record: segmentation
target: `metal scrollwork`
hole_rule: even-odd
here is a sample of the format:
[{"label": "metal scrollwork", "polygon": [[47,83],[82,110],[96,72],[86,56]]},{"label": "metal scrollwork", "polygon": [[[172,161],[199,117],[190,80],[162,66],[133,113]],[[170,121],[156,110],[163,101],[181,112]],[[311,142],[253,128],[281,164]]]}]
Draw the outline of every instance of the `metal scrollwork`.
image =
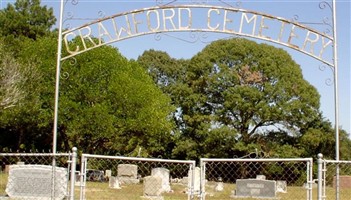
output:
[{"label": "metal scrollwork", "polygon": [[172,35],[173,34],[161,33],[157,33],[154,35],[154,39],[157,41],[160,41],[162,38],[162,36],[166,36],[175,39],[185,42],[190,43],[195,43],[201,41],[199,42],[206,43],[210,43],[207,41],[206,40],[208,37],[207,33],[203,32],[199,32],[193,31],[191,32],[189,32],[189,38],[191,39],[186,39]]},{"label": "metal scrollwork", "polygon": [[208,2],[208,0],[191,0],[191,3],[197,4],[201,4],[199,5],[203,4],[207,4]]},{"label": "metal scrollwork", "polygon": [[183,42],[192,43],[200,42],[205,43],[209,43],[205,41],[208,37],[207,38],[207,33],[201,32],[192,31],[190,32],[189,33],[189,38],[191,39],[188,39],[177,37],[173,35],[169,34],[163,34],[163,35],[179,40]]},{"label": "metal scrollwork", "polygon": [[64,73],[60,73],[60,78],[63,79],[67,80],[69,77],[69,73],[67,72],[62,72]]},{"label": "metal scrollwork", "polygon": [[328,7],[330,9],[331,13],[333,9],[331,4],[329,2],[323,1],[319,3],[319,7],[320,9],[324,9]]},{"label": "metal scrollwork", "polygon": [[65,23],[68,21],[73,19],[74,18],[74,14],[73,13],[69,11],[69,12],[66,13],[66,16],[64,20],[63,19],[63,24],[65,24],[65,28],[68,29],[72,28],[71,27],[71,24],[69,23]]},{"label": "metal scrollwork", "polygon": [[229,7],[233,7],[240,8],[242,5],[242,1],[241,0],[237,0],[235,3],[235,6],[234,6],[227,2],[223,0],[217,0],[220,2],[225,5]]},{"label": "metal scrollwork", "polygon": [[[319,68],[320,71],[324,71],[328,68],[331,70],[333,75],[334,75],[334,68],[328,65],[320,65]],[[332,78],[328,78],[325,80],[325,84],[328,86],[332,86],[334,83],[333,79]]]},{"label": "metal scrollwork", "polygon": [[291,20],[293,22],[297,22],[299,19],[299,15],[295,14]]},{"label": "metal scrollwork", "polygon": [[156,41],[160,41],[162,38],[161,33],[156,33],[154,37]]},{"label": "metal scrollwork", "polygon": [[[68,63],[71,67],[76,65],[77,63],[77,59],[74,57],[71,58],[63,61],[62,66],[65,66],[63,65],[65,62],[69,62]],[[60,73],[60,78],[63,79],[67,80],[69,78],[70,74],[67,72],[64,72]]]},{"label": "metal scrollwork", "polygon": [[177,1],[178,0],[172,0],[168,2],[164,2],[163,0],[155,0],[158,7],[159,6],[164,6],[169,5]]},{"label": "metal scrollwork", "polygon": [[103,11],[98,11],[98,14],[99,18],[104,18],[106,15],[107,14]]}]

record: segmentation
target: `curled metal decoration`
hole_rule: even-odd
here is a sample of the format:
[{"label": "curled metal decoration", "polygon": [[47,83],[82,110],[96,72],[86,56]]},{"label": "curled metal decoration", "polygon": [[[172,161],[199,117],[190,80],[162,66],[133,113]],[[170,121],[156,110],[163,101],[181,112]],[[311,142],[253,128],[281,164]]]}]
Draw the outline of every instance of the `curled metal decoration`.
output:
[{"label": "curled metal decoration", "polygon": [[191,3],[197,4],[201,4],[199,5],[203,4],[207,4],[208,2],[208,0],[191,0]]},{"label": "curled metal decoration", "polygon": [[99,12],[98,10],[98,14],[99,18],[103,18],[107,15],[106,14],[105,12],[100,10]]},{"label": "curled metal decoration", "polygon": [[66,15],[65,19],[63,20],[63,24],[65,24],[65,28],[68,29],[72,28],[71,27],[71,24],[69,23],[65,23],[68,21],[73,19],[74,18],[74,14],[71,12],[67,12]]},{"label": "curled metal decoration", "polygon": [[172,0],[168,2],[164,2],[163,0],[154,0],[156,1],[156,5],[159,6],[164,6],[169,5],[179,0]]},{"label": "curled metal decoration", "polygon": [[[64,63],[67,62],[69,62],[67,63],[71,66],[75,66],[77,63],[77,59],[74,57],[71,58],[67,60],[63,61],[62,65],[62,67]],[[67,72],[63,72],[60,74],[60,78],[63,79],[67,80],[69,78],[70,74]]]},{"label": "curled metal decoration", "polygon": [[225,5],[229,7],[233,7],[240,8],[242,5],[242,1],[241,0],[237,0],[235,4],[235,6],[234,6],[227,2],[223,0],[217,0],[220,2]]},{"label": "curled metal decoration", "polygon": [[295,14],[291,20],[293,22],[297,22],[299,19],[299,15]]},{"label": "curled metal decoration", "polygon": [[[334,68],[328,65],[320,65],[319,68],[320,71],[324,71],[328,68],[331,70],[333,75],[334,75]],[[328,78],[325,80],[325,84],[328,86],[332,86],[334,83],[332,78]]]},{"label": "curled metal decoration", "polygon": [[162,35],[179,40],[184,42],[191,43],[195,43],[201,41],[199,42],[205,43],[209,43],[209,42],[205,40],[208,38],[207,33],[203,32],[201,32],[192,31],[188,33],[190,34],[189,35],[190,41],[189,39],[185,39],[183,38],[177,37],[173,35],[165,33],[156,33],[154,38],[156,39],[154,40],[160,41],[162,39]]},{"label": "curled metal decoration", "polygon": [[60,78],[63,79],[67,80],[69,77],[69,73],[67,72],[62,72],[64,73],[60,73]]},{"label": "curled metal decoration", "polygon": [[154,36],[154,37],[156,41],[160,41],[162,38],[161,33],[156,33]]},{"label": "curled metal decoration", "polygon": [[319,8],[322,9],[329,8],[332,13],[333,11],[333,10],[332,6],[329,2],[325,1],[323,1],[319,3]]}]

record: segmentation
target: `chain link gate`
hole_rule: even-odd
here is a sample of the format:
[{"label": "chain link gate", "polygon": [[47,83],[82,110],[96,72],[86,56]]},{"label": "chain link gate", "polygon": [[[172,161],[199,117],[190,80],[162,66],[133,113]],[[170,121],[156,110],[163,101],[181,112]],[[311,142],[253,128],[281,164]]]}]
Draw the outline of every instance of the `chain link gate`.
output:
[{"label": "chain link gate", "polygon": [[0,153],[0,198],[11,199],[9,198],[22,199],[44,200],[51,199],[66,199],[73,200],[73,193],[71,193],[72,187],[70,187],[70,170],[72,170],[71,166],[75,166],[76,150],[75,148],[73,153],[55,153],[57,154],[49,153]]},{"label": "chain link gate", "polygon": [[264,198],[279,199],[310,200],[312,199],[313,181],[312,177],[313,159],[311,158],[285,159],[208,159],[204,158],[200,160],[201,164],[201,200],[214,199],[222,200],[229,199],[237,199]]},{"label": "chain link gate", "polygon": [[143,158],[133,157],[110,156],[82,154],[80,181],[80,200],[93,199],[99,200],[102,199],[106,200],[111,199],[126,200],[155,198],[156,199],[193,199],[194,195],[193,185],[194,181],[194,177],[195,161],[170,160],[166,159]]},{"label": "chain link gate", "polygon": [[343,161],[329,160],[323,159],[323,155],[319,153],[318,158],[318,200],[349,200],[351,196],[351,161]]}]

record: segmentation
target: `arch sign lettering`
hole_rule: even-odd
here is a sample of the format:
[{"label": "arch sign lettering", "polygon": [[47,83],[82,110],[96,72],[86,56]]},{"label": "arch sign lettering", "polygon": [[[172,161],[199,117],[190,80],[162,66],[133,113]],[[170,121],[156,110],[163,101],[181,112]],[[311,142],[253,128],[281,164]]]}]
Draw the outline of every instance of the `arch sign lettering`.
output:
[{"label": "arch sign lettering", "polygon": [[[107,17],[80,27],[63,32],[64,49],[69,53],[62,60],[72,57],[76,55],[100,46],[143,35],[165,32],[182,32],[186,31],[203,32],[215,32],[255,38],[280,44],[297,50],[317,59],[326,64],[333,66],[331,59],[324,53],[331,50],[333,42],[333,38],[310,28],[283,18],[241,9],[228,7],[201,5],[178,5],[176,6],[167,6],[146,8],[123,13]],[[82,42],[82,46],[71,47],[69,44],[70,39],[80,37]],[[96,36],[98,41],[91,39]]]},{"label": "arch sign lettering", "polygon": [[[247,37],[275,43],[301,52],[333,68],[334,75],[335,121],[335,127],[338,127],[337,63],[335,16],[335,0],[333,0],[333,6],[329,5],[333,10],[333,37],[299,23],[279,17],[253,11],[228,6],[227,7],[201,4],[183,5],[166,5],[140,9],[117,14],[94,21],[79,27],[63,31],[62,28],[62,20],[63,0],[61,0],[60,26],[59,31],[56,81],[55,104],[55,108],[53,152],[56,152],[57,123],[59,90],[60,68],[61,62],[77,55],[98,47],[131,38],[149,34],[156,34],[168,32],[205,32],[222,33],[231,35]],[[335,128],[336,146],[336,160],[339,159],[339,138],[338,128]],[[81,45],[77,46],[73,46],[70,42],[73,38],[77,38],[81,40]],[[60,51],[65,51],[64,56]]]}]

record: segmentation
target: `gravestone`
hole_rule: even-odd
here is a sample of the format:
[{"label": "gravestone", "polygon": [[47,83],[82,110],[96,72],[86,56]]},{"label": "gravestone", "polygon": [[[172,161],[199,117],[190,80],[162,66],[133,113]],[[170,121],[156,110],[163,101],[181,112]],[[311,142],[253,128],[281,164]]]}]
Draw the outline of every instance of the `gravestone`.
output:
[{"label": "gravestone", "polygon": [[262,180],[266,180],[266,176],[264,175],[256,175],[256,179]]},{"label": "gravestone", "polygon": [[271,180],[250,179],[237,179],[236,182],[236,190],[235,197],[249,197],[268,198],[275,198],[276,196],[276,182]]},{"label": "gravestone", "polygon": [[194,172],[194,180],[192,179],[192,175],[193,171],[191,170],[189,170],[188,175],[188,189],[190,189],[193,183],[194,193],[199,193],[200,191],[200,182],[201,184],[200,175],[201,174],[200,169],[199,167],[195,167]]},{"label": "gravestone", "polygon": [[[7,185],[5,190],[7,194],[10,198],[17,199],[33,199],[47,200],[51,199],[60,200],[64,199],[67,194],[67,186],[68,182],[67,177],[67,169],[58,167],[55,168],[55,174],[53,174],[53,167],[45,165],[11,165],[9,169],[9,175]],[[55,175],[55,185],[53,188],[53,175]],[[52,194],[55,194],[55,198],[52,198]]]},{"label": "gravestone", "polygon": [[161,178],[162,180],[162,188],[163,192],[169,192],[171,191],[170,182],[170,173],[168,169],[164,168],[153,168],[151,172],[151,176],[157,176]]},{"label": "gravestone", "polygon": [[110,176],[109,181],[109,187],[115,189],[121,189],[118,178],[113,176]]},{"label": "gravestone", "polygon": [[108,179],[112,176],[112,171],[110,170],[105,170],[105,178],[109,178]]},{"label": "gravestone", "polygon": [[287,182],[285,181],[279,180],[277,181],[276,182],[276,192],[285,193],[287,193]]},{"label": "gravestone", "polygon": [[[344,175],[340,175],[342,176],[339,176],[339,187],[342,188],[351,188],[351,176]],[[333,187],[336,188],[336,176],[334,176],[333,179]]]},{"label": "gravestone", "polygon": [[137,175],[138,166],[137,165],[129,164],[119,164],[118,167],[118,173],[117,177],[119,181],[120,184],[135,184],[139,183],[139,179],[137,177],[138,173]]},{"label": "gravestone", "polygon": [[148,177],[144,177],[143,181],[144,187],[144,197],[146,197],[148,199],[158,200],[159,199],[163,199],[163,197],[161,195],[163,191],[163,182],[161,177],[157,176],[146,176]]}]

